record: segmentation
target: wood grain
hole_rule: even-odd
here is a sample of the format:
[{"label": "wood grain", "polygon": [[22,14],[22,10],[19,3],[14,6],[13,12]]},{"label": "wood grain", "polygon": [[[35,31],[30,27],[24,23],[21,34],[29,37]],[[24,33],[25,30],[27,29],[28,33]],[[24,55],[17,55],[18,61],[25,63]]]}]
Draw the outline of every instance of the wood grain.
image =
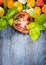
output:
[{"label": "wood grain", "polygon": [[42,32],[41,31],[41,36],[40,37],[37,41],[33,42],[29,37],[28,35],[25,35],[16,31],[9,27],[8,26],[5,30],[1,31],[0,32],[0,65],[46,65],[46,31]]}]

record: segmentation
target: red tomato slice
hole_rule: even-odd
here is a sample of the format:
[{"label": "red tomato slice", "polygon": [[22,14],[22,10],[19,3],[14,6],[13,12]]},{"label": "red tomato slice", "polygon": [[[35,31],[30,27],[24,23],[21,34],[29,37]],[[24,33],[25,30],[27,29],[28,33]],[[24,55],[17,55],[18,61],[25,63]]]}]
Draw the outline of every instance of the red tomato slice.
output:
[{"label": "red tomato slice", "polygon": [[[18,13],[18,14],[14,16],[14,21],[15,21],[13,25],[14,29],[15,29],[23,33],[27,34],[29,31],[28,26],[27,28],[27,24],[31,23],[33,20],[31,16],[30,18],[30,15],[26,12],[22,12]],[[17,21],[16,18],[19,17],[19,19]]]}]

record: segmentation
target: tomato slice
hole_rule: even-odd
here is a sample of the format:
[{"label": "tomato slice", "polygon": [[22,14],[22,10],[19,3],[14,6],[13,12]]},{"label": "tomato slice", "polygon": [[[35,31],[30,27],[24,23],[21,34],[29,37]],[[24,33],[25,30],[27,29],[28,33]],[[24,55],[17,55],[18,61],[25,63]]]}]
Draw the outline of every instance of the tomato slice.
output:
[{"label": "tomato slice", "polygon": [[[27,34],[29,31],[28,27],[26,26],[33,21],[32,17],[30,17],[30,15],[26,12],[19,12],[18,14],[14,16],[14,21],[13,25],[14,29],[15,29],[23,33]],[[16,18],[19,17],[19,19],[17,21]]]}]

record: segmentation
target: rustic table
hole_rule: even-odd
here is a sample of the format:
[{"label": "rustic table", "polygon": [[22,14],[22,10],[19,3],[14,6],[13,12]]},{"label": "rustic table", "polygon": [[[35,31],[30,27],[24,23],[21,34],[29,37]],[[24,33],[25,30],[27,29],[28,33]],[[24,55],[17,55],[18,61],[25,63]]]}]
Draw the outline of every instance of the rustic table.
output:
[{"label": "rustic table", "polygon": [[16,31],[8,26],[5,30],[1,31],[0,32],[0,65],[46,65],[46,31],[42,32],[41,31],[41,36],[40,37],[37,41],[33,42],[28,35],[20,33]]}]

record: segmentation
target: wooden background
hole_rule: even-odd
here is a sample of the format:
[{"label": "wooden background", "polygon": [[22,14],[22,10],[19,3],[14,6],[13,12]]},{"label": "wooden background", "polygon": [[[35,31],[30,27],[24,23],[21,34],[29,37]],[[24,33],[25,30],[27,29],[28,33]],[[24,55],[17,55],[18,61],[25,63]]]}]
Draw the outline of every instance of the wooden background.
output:
[{"label": "wooden background", "polygon": [[21,33],[16,31],[10,27],[9,26],[4,30],[0,31],[0,65],[46,65],[46,31],[42,32],[41,31],[41,36],[40,37],[37,41],[33,42],[28,35],[25,34],[25,35]]},{"label": "wooden background", "polygon": [[29,36],[25,34],[25,35],[16,31],[8,26],[5,30],[1,31],[0,32],[0,65],[46,65],[46,31],[42,32],[41,31],[41,36],[40,37],[37,41],[33,42],[29,37]]}]

